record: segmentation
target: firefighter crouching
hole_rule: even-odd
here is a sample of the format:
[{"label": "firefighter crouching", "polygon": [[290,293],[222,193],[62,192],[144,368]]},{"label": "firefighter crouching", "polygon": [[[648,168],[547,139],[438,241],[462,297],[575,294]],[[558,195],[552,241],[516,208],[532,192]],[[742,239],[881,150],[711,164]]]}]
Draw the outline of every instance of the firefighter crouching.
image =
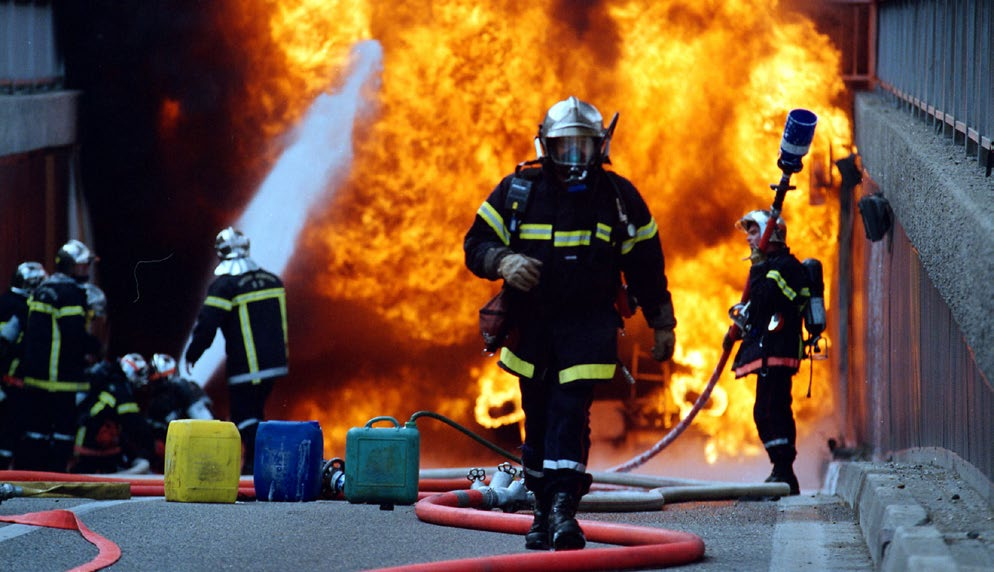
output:
[{"label": "firefighter crouching", "polygon": [[152,450],[152,435],[151,430],[134,397],[133,387],[144,384],[148,374],[147,362],[140,354],[130,353],[117,360],[103,361],[86,370],[91,387],[79,405],[76,437],[71,471],[78,473],[115,473],[125,471],[147,472]]},{"label": "firefighter crouching", "polygon": [[804,354],[802,327],[802,314],[811,296],[807,271],[786,245],[787,228],[783,219],[778,217],[766,253],[758,250],[759,242],[770,216],[769,211],[757,210],[746,214],[736,223],[736,227],[746,233],[746,238],[752,250],[748,289],[749,303],[740,314],[743,339],[731,366],[737,378],[756,373],[756,398],[753,414],[758,434],[773,466],[772,472],[765,482],[780,482],[789,484],[791,496],[799,494],[799,484],[792,466],[796,456],[796,426],[792,411],[791,379],[797,371]]},{"label": "firefighter crouching", "polygon": [[676,321],[664,271],[664,260],[657,225],[639,192],[628,180],[602,167],[609,162],[608,152],[615,121],[605,130],[601,114],[591,105],[572,97],[551,106],[536,136],[541,150],[539,159],[522,165],[499,183],[479,209],[464,242],[467,267],[477,276],[491,280],[503,279],[514,331],[501,348],[499,366],[518,377],[525,419],[525,440],[522,450],[526,486],[535,496],[534,521],[526,537],[527,549],[580,549],[586,541],[575,517],[580,498],[589,490],[591,480],[587,467],[590,439],[589,416],[595,384],[612,380],[618,367],[617,333],[623,322],[614,304],[624,279],[656,336],[651,355],[660,362],[672,358]]},{"label": "firefighter crouching", "polygon": [[154,456],[150,459],[152,472],[160,473],[164,471],[165,444],[169,423],[174,420],[187,419],[214,420],[211,400],[196,382],[183,378],[179,375],[176,360],[168,354],[157,353],[152,356],[147,382],[141,379],[135,390],[137,401],[151,428],[154,444]]},{"label": "firefighter crouching", "polygon": [[18,265],[11,279],[9,290],[0,295],[0,375],[2,379],[0,383],[0,470],[8,469],[11,465],[15,443],[20,432],[15,421],[15,413],[20,406],[18,400],[23,385],[21,361],[23,353],[23,337],[28,314],[28,300],[31,294],[47,277],[47,272],[39,262],[28,261]]},{"label": "firefighter crouching", "polygon": [[100,289],[88,282],[92,264],[98,258],[79,240],[70,240],[61,247],[55,256],[55,272],[36,288],[29,299],[27,323],[24,331],[22,368],[24,385],[17,412],[18,440],[14,447],[16,469],[64,472],[72,455],[76,423],[76,394],[90,390],[84,371],[100,351],[99,342],[90,332],[90,323],[99,307],[105,300]]},{"label": "firefighter crouching", "polygon": [[206,299],[198,315],[185,356],[188,374],[195,363],[210,346],[219,328],[225,340],[227,381],[229,392],[230,418],[240,432],[243,448],[242,474],[253,474],[254,445],[259,423],[264,420],[265,404],[276,380],[288,374],[288,348],[285,288],[278,276],[263,269],[249,256],[250,239],[236,229],[229,227],[219,232],[215,241],[215,249],[220,261],[214,272],[217,277],[209,286]]}]

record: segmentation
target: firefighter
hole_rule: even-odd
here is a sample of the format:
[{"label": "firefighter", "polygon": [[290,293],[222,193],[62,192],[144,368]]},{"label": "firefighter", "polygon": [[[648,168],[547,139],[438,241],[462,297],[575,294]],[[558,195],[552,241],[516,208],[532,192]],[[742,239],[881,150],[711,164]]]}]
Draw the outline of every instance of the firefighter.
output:
[{"label": "firefighter", "polygon": [[196,382],[181,377],[178,373],[176,361],[172,356],[164,353],[157,353],[152,356],[147,383],[141,378],[135,389],[138,402],[151,427],[154,441],[154,457],[151,461],[153,471],[160,472],[164,470],[163,463],[168,426],[171,421],[179,419],[196,419],[209,420],[214,419],[211,400]]},{"label": "firefighter", "polygon": [[91,321],[105,299],[99,288],[88,283],[93,263],[98,259],[84,243],[74,239],[61,246],[55,256],[55,272],[37,287],[28,300],[28,316],[24,334],[22,368],[24,385],[18,410],[19,440],[15,447],[16,468],[64,472],[72,455],[75,431],[76,394],[89,391],[84,369],[100,352],[98,341],[89,331]]},{"label": "firefighter", "polygon": [[219,328],[225,340],[227,381],[229,390],[230,419],[239,429],[243,446],[242,474],[253,474],[253,464],[255,437],[260,422],[264,420],[265,404],[276,380],[288,374],[288,348],[285,288],[279,277],[261,268],[250,256],[250,238],[230,226],[218,233],[215,242],[215,250],[220,262],[214,272],[217,277],[208,288],[207,297],[198,315],[185,356],[188,374],[195,363],[210,346]]},{"label": "firefighter", "polygon": [[612,380],[618,367],[617,333],[623,323],[615,304],[624,280],[654,332],[653,357],[659,361],[670,360],[674,350],[676,321],[664,271],[664,258],[656,223],[639,192],[630,181],[605,168],[613,126],[605,129],[600,112],[592,105],[572,96],[550,107],[536,135],[539,159],[521,164],[514,174],[504,177],[481,206],[463,241],[467,267],[477,276],[491,280],[503,279],[514,330],[500,350],[499,366],[518,377],[525,420],[525,436],[522,452],[526,486],[535,496],[534,521],[526,537],[527,549],[582,549],[586,539],[574,516],[581,497],[589,490],[591,479],[587,467],[590,440],[589,415],[595,384]]},{"label": "firefighter", "polygon": [[87,378],[91,386],[78,406],[74,453],[70,471],[78,473],[114,473],[124,471],[147,472],[152,451],[152,432],[147,420],[141,412],[134,395],[133,387],[144,384],[149,374],[148,364],[141,354],[129,353],[117,360],[104,360],[87,369]]},{"label": "firefighter", "polygon": [[19,434],[13,413],[18,409],[17,400],[23,384],[21,372],[21,359],[23,352],[23,338],[28,312],[28,299],[36,287],[47,278],[47,272],[39,262],[28,261],[18,265],[12,277],[9,290],[0,295],[0,374],[2,378],[0,385],[0,471],[10,467],[15,443],[15,436]]},{"label": "firefighter", "polygon": [[796,456],[796,427],[792,410],[791,382],[804,355],[802,328],[802,315],[810,296],[808,274],[804,267],[791,252],[786,243],[787,227],[782,217],[778,217],[765,252],[759,250],[760,240],[771,214],[768,210],[755,210],[744,215],[734,226],[745,233],[750,248],[749,301],[742,317],[742,342],[733,361],[732,368],[737,378],[756,374],[756,398],[753,415],[758,434],[773,466],[772,472],[765,482],[780,482],[789,484],[791,496],[799,494],[799,483],[792,468]]}]

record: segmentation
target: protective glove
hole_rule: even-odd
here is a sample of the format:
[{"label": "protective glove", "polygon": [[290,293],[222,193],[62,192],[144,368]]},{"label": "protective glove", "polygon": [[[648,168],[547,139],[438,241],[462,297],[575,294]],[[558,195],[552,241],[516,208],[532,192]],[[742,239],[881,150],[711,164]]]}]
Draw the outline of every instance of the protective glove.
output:
[{"label": "protective glove", "polygon": [[514,253],[506,256],[501,259],[498,266],[498,274],[511,286],[519,290],[526,292],[530,290],[537,285],[539,281],[542,262],[538,260],[522,254]]},{"label": "protective glove", "polygon": [[651,350],[652,357],[657,361],[661,362],[670,360],[673,356],[675,345],[675,334],[673,330],[669,329],[658,329],[654,331],[654,344]]}]

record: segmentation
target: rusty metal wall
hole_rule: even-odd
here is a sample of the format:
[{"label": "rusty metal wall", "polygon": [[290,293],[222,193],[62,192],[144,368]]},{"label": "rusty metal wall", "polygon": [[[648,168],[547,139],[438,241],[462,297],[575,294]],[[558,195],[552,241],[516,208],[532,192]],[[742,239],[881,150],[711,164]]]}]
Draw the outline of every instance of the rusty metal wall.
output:
[{"label": "rusty metal wall", "polygon": [[983,376],[949,309],[923,269],[917,253],[898,221],[889,236],[874,244],[864,238],[854,200],[842,211],[852,231],[849,254],[852,273],[846,286],[851,298],[847,337],[849,347],[845,373],[847,431],[853,441],[870,446],[875,457],[883,459],[900,450],[936,447],[954,452],[994,482],[994,386]]}]

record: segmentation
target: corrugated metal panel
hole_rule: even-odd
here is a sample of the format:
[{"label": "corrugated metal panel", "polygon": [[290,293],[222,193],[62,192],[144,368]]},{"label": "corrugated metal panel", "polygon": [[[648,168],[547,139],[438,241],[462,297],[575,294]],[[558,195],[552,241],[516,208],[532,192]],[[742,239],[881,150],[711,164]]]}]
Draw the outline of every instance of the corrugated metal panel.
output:
[{"label": "corrugated metal panel", "polygon": [[973,465],[990,479],[994,479],[994,387],[979,369],[947,305],[931,282],[904,230],[896,222],[892,236],[872,244],[862,236],[858,213],[854,207],[842,210],[853,232],[850,251],[853,273],[849,284],[851,300],[848,331],[849,359],[844,372],[846,391],[847,432],[855,442],[871,445],[877,458],[886,458],[890,453],[911,448],[936,447],[952,451]]}]

